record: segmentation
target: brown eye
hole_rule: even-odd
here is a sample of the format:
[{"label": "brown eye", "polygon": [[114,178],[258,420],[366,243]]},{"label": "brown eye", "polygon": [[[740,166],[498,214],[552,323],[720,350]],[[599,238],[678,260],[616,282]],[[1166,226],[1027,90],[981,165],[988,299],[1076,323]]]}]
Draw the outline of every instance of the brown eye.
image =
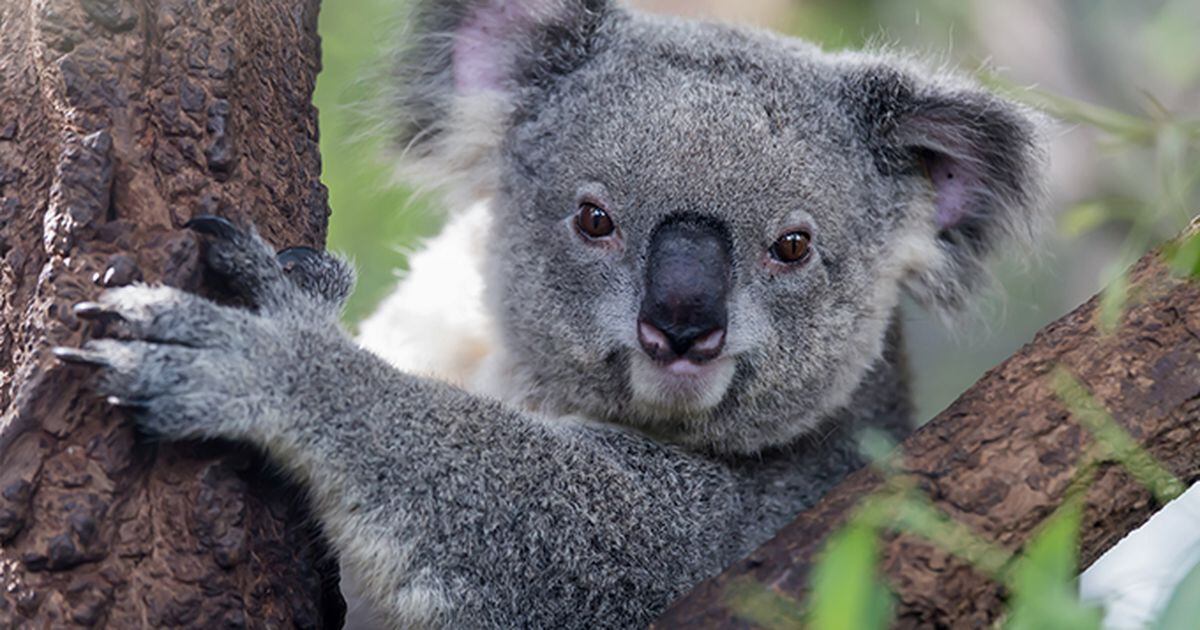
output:
[{"label": "brown eye", "polygon": [[582,203],[576,221],[577,227],[584,236],[594,239],[601,239],[612,235],[615,230],[615,225],[610,215],[603,209],[593,204]]},{"label": "brown eye", "polygon": [[802,262],[809,254],[811,242],[811,235],[803,231],[794,231],[781,236],[772,246],[770,250],[771,256],[779,262],[791,264]]}]

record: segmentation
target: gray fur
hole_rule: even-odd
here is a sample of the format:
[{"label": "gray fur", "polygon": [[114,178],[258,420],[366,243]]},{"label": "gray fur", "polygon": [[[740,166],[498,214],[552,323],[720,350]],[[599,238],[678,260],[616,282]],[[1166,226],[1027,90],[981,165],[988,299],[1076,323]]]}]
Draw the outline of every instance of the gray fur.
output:
[{"label": "gray fur", "polygon": [[[402,57],[399,138],[414,169],[452,175],[458,189],[491,196],[494,229],[476,242],[489,251],[488,300],[499,327],[511,400],[500,402],[400,372],[354,344],[335,321],[353,276],[332,258],[305,259],[284,271],[254,233],[212,233],[206,260],[251,306],[225,307],[168,288],[136,287],[111,290],[84,312],[121,318],[134,341],[97,340],[63,358],[101,365],[101,390],[136,410],[141,427],[169,438],[228,438],[253,442],[309,489],[319,519],[343,562],[390,626],[625,627],[646,624],[674,597],[756,546],[859,464],[853,437],[865,425],[903,435],[911,414],[896,307],[902,289],[936,309],[958,310],[981,282],[984,256],[1036,225],[1043,151],[1031,113],[960,80],[884,54],[826,54],[802,42],[735,28],[644,16],[590,0],[514,0],[504,11],[492,0],[416,3],[414,43]],[[682,214],[703,216],[728,232],[733,266],[726,352],[735,370],[718,403],[701,408],[656,403],[643,396],[645,363],[635,335],[647,241],[656,226]],[[620,246],[588,247],[569,226],[581,198],[603,201],[620,226]],[[764,254],[782,230],[800,225],[812,230],[815,255],[799,269],[774,268]],[[499,49],[455,56],[455,38],[481,14],[487,15],[482,43]],[[964,173],[966,185],[932,183],[924,171]],[[455,75],[462,61],[488,64]]]}]

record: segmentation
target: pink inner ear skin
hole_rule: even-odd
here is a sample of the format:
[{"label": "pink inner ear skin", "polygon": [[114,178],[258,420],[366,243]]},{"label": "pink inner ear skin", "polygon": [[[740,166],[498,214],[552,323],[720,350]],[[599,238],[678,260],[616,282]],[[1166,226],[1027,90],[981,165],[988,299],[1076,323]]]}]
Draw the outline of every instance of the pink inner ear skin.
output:
[{"label": "pink inner ear skin", "polygon": [[967,214],[971,196],[971,191],[979,185],[978,178],[965,169],[958,168],[954,161],[945,158],[929,160],[928,172],[936,192],[935,204],[936,210],[936,219],[939,230],[950,229],[960,224]]},{"label": "pink inner ear skin", "polygon": [[461,92],[484,91],[499,91],[503,89],[510,60],[507,49],[512,43],[528,33],[536,24],[550,19],[555,0],[486,0],[466,17],[454,35],[454,45],[452,53],[453,74],[456,90]]}]

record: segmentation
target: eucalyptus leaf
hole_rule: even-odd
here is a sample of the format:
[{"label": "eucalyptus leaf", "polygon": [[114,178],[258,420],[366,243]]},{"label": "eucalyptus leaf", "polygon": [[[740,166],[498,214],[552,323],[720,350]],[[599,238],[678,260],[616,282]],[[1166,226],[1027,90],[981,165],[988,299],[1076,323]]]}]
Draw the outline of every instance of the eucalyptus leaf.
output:
[{"label": "eucalyptus leaf", "polygon": [[1073,238],[1094,230],[1115,219],[1115,214],[1108,205],[1100,201],[1091,201],[1076,205],[1063,213],[1059,218],[1059,231],[1064,237]]},{"label": "eucalyptus leaf", "polygon": [[731,583],[726,594],[726,603],[739,619],[746,621],[763,630],[787,630],[804,627],[802,606],[793,599],[772,590],[751,578],[742,578]]},{"label": "eucalyptus leaf", "polygon": [[1167,249],[1168,260],[1173,270],[1179,275],[1200,278],[1200,232],[1188,238],[1178,247]]},{"label": "eucalyptus leaf", "polygon": [[1011,630],[1094,630],[1100,628],[1103,613],[1099,608],[1083,605],[1079,599],[1075,579],[1078,569],[1078,533],[1081,517],[1081,511],[1077,502],[1071,501],[1050,519],[1039,534],[1029,542],[1013,569],[1010,585],[1013,595],[1006,627]]},{"label": "eucalyptus leaf", "polygon": [[888,628],[892,613],[892,595],[878,577],[879,545],[876,529],[858,521],[853,521],[830,537],[821,559],[813,571],[809,604],[808,627],[814,630],[841,630],[849,628],[868,630]]}]

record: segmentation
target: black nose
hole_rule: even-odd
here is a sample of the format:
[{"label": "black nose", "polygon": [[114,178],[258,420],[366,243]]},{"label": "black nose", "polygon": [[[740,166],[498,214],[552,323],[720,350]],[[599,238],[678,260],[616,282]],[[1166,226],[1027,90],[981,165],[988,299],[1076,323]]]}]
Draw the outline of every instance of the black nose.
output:
[{"label": "black nose", "polygon": [[727,323],[727,302],[730,285],[731,266],[728,239],[720,225],[698,218],[687,217],[666,222],[655,231],[649,247],[644,298],[641,304],[638,331],[639,340],[644,350],[657,361],[666,362],[682,357],[698,362],[708,361],[717,357],[723,348]]}]

